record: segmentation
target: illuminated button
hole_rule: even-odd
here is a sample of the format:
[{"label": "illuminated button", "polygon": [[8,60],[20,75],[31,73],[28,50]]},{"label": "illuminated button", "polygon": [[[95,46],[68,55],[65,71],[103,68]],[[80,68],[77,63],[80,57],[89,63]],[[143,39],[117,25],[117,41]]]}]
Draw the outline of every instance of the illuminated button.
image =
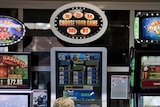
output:
[{"label": "illuminated button", "polygon": [[140,41],[143,42],[143,40]]}]

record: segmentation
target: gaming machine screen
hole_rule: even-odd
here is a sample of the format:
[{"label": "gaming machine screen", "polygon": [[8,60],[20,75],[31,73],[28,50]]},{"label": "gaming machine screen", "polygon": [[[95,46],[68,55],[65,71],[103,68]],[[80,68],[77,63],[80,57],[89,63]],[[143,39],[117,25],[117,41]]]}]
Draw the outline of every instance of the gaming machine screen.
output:
[{"label": "gaming machine screen", "polygon": [[29,107],[29,102],[30,104],[29,100],[28,95],[24,95],[16,94],[18,95],[14,94],[0,94],[0,107]]},{"label": "gaming machine screen", "polygon": [[30,87],[30,77],[29,72],[30,74],[29,70],[30,72],[29,66],[30,68],[29,61],[29,54],[24,54],[8,53],[0,53],[0,88],[3,89],[29,89]]}]

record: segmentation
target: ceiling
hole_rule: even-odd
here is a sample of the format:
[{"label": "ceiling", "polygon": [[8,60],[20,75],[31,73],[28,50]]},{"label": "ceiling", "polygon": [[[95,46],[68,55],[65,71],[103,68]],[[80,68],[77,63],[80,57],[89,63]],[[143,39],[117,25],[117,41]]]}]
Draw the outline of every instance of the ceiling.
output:
[{"label": "ceiling", "polygon": [[[79,2],[90,1],[94,1],[98,2],[99,1],[112,2],[160,2],[160,0],[45,0],[46,2],[49,1],[70,1]],[[14,0],[17,1],[43,1],[44,3],[44,0]],[[13,1],[11,0],[5,0],[8,1]]]}]

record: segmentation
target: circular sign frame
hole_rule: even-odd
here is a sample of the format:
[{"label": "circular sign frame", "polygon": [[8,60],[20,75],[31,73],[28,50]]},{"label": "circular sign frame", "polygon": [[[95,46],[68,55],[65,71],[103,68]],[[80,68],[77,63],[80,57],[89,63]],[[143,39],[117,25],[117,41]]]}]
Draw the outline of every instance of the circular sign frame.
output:
[{"label": "circular sign frame", "polygon": [[[95,6],[91,4],[80,2],[73,2],[75,3],[70,3],[62,6],[54,11],[50,19],[50,24],[52,32],[60,39],[66,42],[74,44],[84,44],[92,42],[98,39],[106,32],[108,25],[108,21],[106,16],[102,10]],[[78,17],[75,18],[73,12],[77,12],[78,16]],[[69,16],[64,19],[64,15]],[[88,17],[88,18],[85,19],[85,15]],[[87,16],[91,16],[92,17],[89,17]],[[80,32],[77,34],[75,33]],[[82,16],[79,15],[83,14],[82,15]],[[82,34],[80,33],[83,32]],[[71,13],[73,14],[70,14]],[[70,31],[72,32],[69,32]]]},{"label": "circular sign frame", "polygon": [[0,47],[9,46],[17,43],[21,41],[25,35],[25,31],[26,32],[24,24],[22,24],[22,22],[15,18],[8,16],[0,15]]}]

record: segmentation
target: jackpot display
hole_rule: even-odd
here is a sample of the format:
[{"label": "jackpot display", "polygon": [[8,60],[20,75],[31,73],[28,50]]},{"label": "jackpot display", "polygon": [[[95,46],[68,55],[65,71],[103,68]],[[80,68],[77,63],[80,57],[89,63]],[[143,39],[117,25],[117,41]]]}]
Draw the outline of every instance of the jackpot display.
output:
[{"label": "jackpot display", "polygon": [[30,63],[29,65],[30,59],[30,54],[28,53],[13,53],[10,52],[6,53],[0,53],[0,90],[2,89],[6,90],[7,89],[21,89],[19,90],[24,89],[30,89]]},{"label": "jackpot display", "polygon": [[[105,104],[105,107],[107,106],[105,101],[107,100],[106,93],[106,65],[107,58],[106,56],[107,54],[105,48],[83,47],[64,47],[66,48],[60,47],[53,47],[51,50],[51,78],[51,91],[52,91],[51,95],[51,99],[52,101],[56,100],[53,98],[64,97],[69,97],[73,99],[76,103],[75,107],[85,107],[88,105],[87,107],[93,107],[91,106],[93,105],[98,105],[94,107],[103,107]],[[56,93],[55,97],[52,93]],[[102,97],[102,93],[104,93],[103,98]],[[84,101],[86,105],[84,105],[83,103]],[[56,76],[54,79],[54,75]],[[55,84],[53,83],[56,82]]]}]

